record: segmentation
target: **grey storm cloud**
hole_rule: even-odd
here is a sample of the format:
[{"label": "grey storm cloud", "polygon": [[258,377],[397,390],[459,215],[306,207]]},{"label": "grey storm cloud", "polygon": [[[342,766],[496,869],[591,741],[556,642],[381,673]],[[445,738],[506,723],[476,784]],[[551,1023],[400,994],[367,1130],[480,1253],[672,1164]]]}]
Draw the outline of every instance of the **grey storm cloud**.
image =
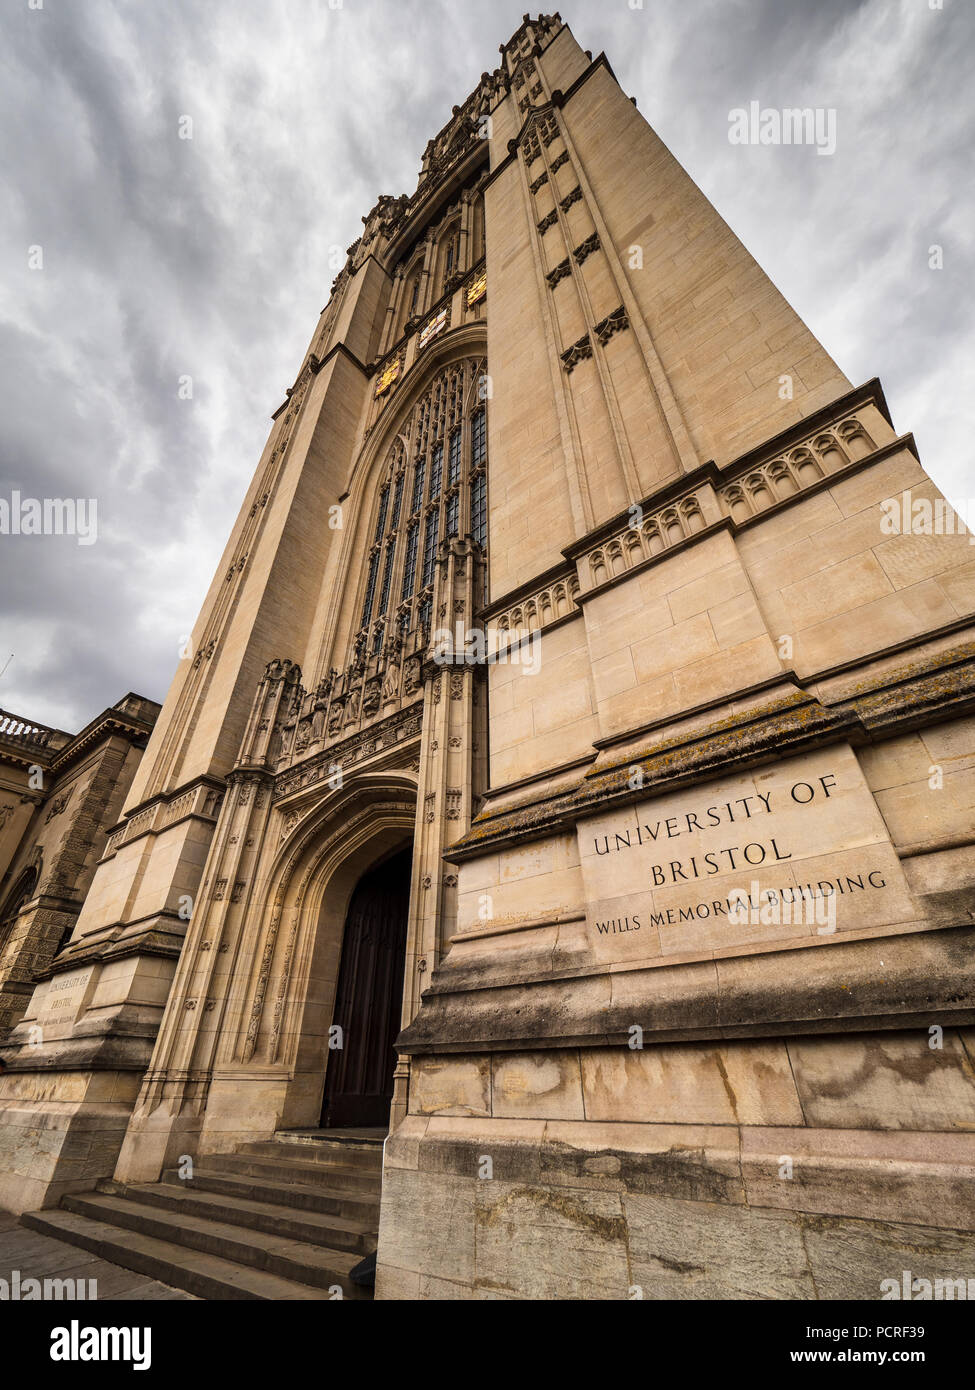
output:
[{"label": "grey storm cloud", "polygon": [[[80,547],[73,536],[0,536],[2,602],[0,706],[72,730],[129,690],[163,698],[286,387],[291,384],[336,271],[331,258],[351,243],[379,193],[412,192],[423,149],[522,21],[522,0],[80,0],[6,0],[0,15],[0,199],[0,496],[97,498],[98,543]],[[606,53],[622,86],[854,382],[880,375],[899,431],[914,430],[925,466],[948,497],[972,495],[973,382],[970,289],[975,268],[970,81],[975,15],[958,0],[680,0],[567,0],[560,10],[585,48]],[[820,158],[812,148],[729,144],[729,111],[755,100],[767,107],[808,106],[836,109],[837,152]],[[944,270],[929,269],[930,246],[943,246]],[[32,247],[42,248],[43,268],[29,268]],[[178,395],[184,377],[193,378],[192,400]]]}]

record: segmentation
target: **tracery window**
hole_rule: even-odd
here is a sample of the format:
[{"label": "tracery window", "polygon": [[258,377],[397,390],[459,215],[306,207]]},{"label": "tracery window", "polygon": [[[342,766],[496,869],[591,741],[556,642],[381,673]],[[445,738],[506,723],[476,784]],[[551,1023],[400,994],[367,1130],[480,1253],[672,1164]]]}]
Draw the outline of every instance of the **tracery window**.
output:
[{"label": "tracery window", "polygon": [[423,569],[421,580],[421,584],[424,589],[431,586],[433,581],[439,530],[440,515],[439,511],[431,511],[427,518],[424,542]]},{"label": "tracery window", "polygon": [[462,431],[458,427],[451,432],[449,444],[448,461],[448,485],[453,486],[460,480]]},{"label": "tracery window", "polygon": [[471,419],[470,473],[470,532],[477,543],[484,548],[487,542],[486,460],[487,452],[485,407],[481,406],[474,413]]},{"label": "tracery window", "polygon": [[374,535],[374,541],[378,542],[382,537],[384,531],[389,499],[389,487],[387,483],[383,488],[380,495],[380,503],[375,534]]},{"label": "tracery window", "polygon": [[483,548],[487,541],[486,444],[486,411],[478,390],[484,371],[484,360],[469,358],[449,365],[431,384],[415,406],[390,449],[375,508],[372,548],[363,574],[360,629],[353,639],[353,655],[381,654],[388,637],[407,634],[422,626],[429,634],[437,560],[442,541],[468,531]]},{"label": "tracery window", "polygon": [[360,626],[364,629],[370,621],[374,599],[380,552],[377,548],[370,556],[367,581]]},{"label": "tracery window", "polygon": [[422,504],[425,475],[425,457],[421,456],[417,459],[414,470],[411,510],[411,514],[418,513]]},{"label": "tracery window", "polygon": [[433,447],[431,457],[431,471],[429,491],[430,501],[439,497],[442,485],[443,445],[442,441],[437,441]]},{"label": "tracery window", "polygon": [[459,269],[459,224],[455,221],[445,235],[441,243],[441,287],[445,289],[452,274]]},{"label": "tracery window", "polygon": [[38,872],[36,866],[29,866],[21,875],[3,907],[2,915],[0,915],[0,949],[2,949],[11,933],[21,910],[34,896],[38,878]]},{"label": "tracery window", "polygon": [[472,468],[485,466],[486,458],[486,418],[483,407],[474,413],[471,423],[472,435]]},{"label": "tracery window", "polygon": [[483,473],[472,481],[471,494],[471,533],[477,543],[483,547],[486,546],[487,533],[486,500],[486,480]]},{"label": "tracery window", "polygon": [[419,521],[412,521],[409,526],[407,534],[406,553],[404,572],[401,596],[404,600],[412,597],[415,583],[419,533]]}]

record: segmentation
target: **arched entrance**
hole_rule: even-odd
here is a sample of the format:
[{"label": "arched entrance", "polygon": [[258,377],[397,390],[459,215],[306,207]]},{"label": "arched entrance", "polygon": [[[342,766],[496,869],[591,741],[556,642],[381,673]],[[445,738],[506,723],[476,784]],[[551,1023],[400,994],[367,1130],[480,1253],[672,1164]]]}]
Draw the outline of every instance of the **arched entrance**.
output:
[{"label": "arched entrance", "polygon": [[392,854],[363,873],[352,893],[345,920],[327,1066],[321,1123],[322,1127],[385,1127],[389,1120],[396,1056],[393,1044],[400,1028],[409,903],[412,850],[408,847]]}]

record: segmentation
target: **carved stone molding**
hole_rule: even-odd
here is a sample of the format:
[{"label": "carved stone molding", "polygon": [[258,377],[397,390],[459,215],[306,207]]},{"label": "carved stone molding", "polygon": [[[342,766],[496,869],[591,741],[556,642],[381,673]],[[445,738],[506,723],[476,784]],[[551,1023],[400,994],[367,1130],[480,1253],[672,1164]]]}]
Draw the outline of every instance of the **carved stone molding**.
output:
[{"label": "carved stone molding", "polygon": [[565,371],[571,374],[575,366],[581,361],[592,356],[592,346],[589,335],[585,334],[570,347],[560,354],[561,361]]},{"label": "carved stone molding", "polygon": [[[737,525],[748,522],[767,509],[799,495],[832,474],[851,467],[874,452],[874,442],[857,415],[846,415],[835,425],[820,428],[800,442],[766,460],[732,467],[732,481],[722,484],[716,472],[713,483],[697,484],[663,506],[637,508],[614,532],[578,556],[588,571],[591,588],[598,588],[640,564],[693,539],[695,535],[724,517]],[[620,308],[595,328],[602,343],[627,324],[618,320],[626,313]],[[712,493],[713,498],[709,514],[704,494]]]},{"label": "carved stone molding", "polygon": [[600,248],[600,241],[598,233],[594,232],[588,237],[574,250],[573,255],[578,264],[582,265],[591,254],[596,250]]},{"label": "carved stone molding", "polygon": [[605,345],[615,334],[629,327],[629,320],[625,308],[621,306],[613,311],[595,326],[595,333],[601,345]]},{"label": "carved stone molding", "polygon": [[882,729],[885,738],[905,729],[942,722],[961,708],[969,708],[975,695],[975,643],[966,643],[877,672],[872,683],[856,680],[834,701],[822,701],[796,685],[792,691],[758,706],[745,703],[732,720],[726,717],[698,729],[690,739],[685,730],[662,740],[658,734],[649,734],[644,751],[628,751],[625,762],[586,775],[540,805],[534,802],[477,816],[467,834],[445,852],[445,858],[456,863],[485,854],[502,845],[534,841],[574,823],[579,818],[633,801],[632,768],[641,768],[643,795],[659,795],[673,787],[718,777],[727,769],[739,769],[745,757],[754,765],[854,736],[874,738]]},{"label": "carved stone molding", "polygon": [[724,512],[736,521],[744,521],[773,505],[818,483],[825,477],[869,455],[875,448],[874,442],[857,415],[849,415],[835,425],[822,429],[775,457],[762,463],[745,467],[735,478],[720,489],[719,495]]},{"label": "carved stone molding", "polygon": [[333,766],[349,769],[375,755],[384,753],[410,743],[420,736],[422,720],[422,705],[416,703],[359,733],[331,746],[303,763],[279,773],[275,781],[273,800],[277,801],[296,791],[327,780]]},{"label": "carved stone molding", "polygon": [[492,616],[487,620],[490,628],[499,632],[521,633],[543,629],[579,610],[576,599],[580,587],[574,571],[567,570],[564,575],[553,580],[533,593]]},{"label": "carved stone molding", "polygon": [[596,588],[646,560],[687,540],[704,529],[706,524],[700,501],[695,490],[667,506],[645,515],[637,508],[633,522],[588,551],[583,558],[587,562],[591,586]]}]

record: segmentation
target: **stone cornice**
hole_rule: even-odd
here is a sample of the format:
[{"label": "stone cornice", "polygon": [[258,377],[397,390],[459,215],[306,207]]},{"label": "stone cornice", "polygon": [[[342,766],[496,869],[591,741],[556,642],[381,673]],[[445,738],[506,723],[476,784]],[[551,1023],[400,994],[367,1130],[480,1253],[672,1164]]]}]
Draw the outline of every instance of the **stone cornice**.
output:
[{"label": "stone cornice", "polygon": [[[975,706],[975,642],[969,642],[851,685],[836,703],[825,704],[797,685],[785,696],[760,703],[695,731],[652,741],[644,749],[631,750],[625,760],[596,768],[551,796],[479,815],[465,836],[445,852],[445,858],[457,864],[510,845],[541,838],[573,826],[580,819],[734,771],[769,762],[835,741],[868,742],[970,712]],[[632,787],[632,772],[638,766],[643,778],[639,790]]]},{"label": "stone cornice", "polygon": [[212,825],[217,815],[202,810],[203,797],[198,792],[211,792],[219,799],[226,789],[227,781],[212,774],[203,774],[172,790],[157,794],[128,811],[122,820],[106,829],[107,839],[101,862],[115,853],[123,844],[149,833],[157,834],[189,816],[193,816]]},{"label": "stone cornice", "polygon": [[803,418],[761,444],[729,461],[721,470],[725,477],[748,469],[765,460],[798,444],[842,415],[848,414],[868,404],[876,405],[892,429],[893,423],[879,377],[874,377],[840,397],[836,398],[812,414]]},{"label": "stone cornice", "polygon": [[[754,958],[718,958],[700,962],[657,965],[629,970],[624,991],[612,987],[616,976],[587,964],[573,973],[539,963],[539,973],[530,979],[506,977],[503,966],[488,983],[483,965],[471,967],[455,961],[456,944],[423,994],[423,1008],[396,1040],[396,1050],[409,1055],[468,1054],[577,1047],[632,1046],[632,1025],[639,1024],[649,1042],[780,1036],[784,1030],[800,1035],[867,1032],[882,1028],[928,1028],[934,1021],[944,1027],[969,1025],[975,1017],[974,927],[965,919],[954,926],[883,937],[883,968],[878,971],[878,938],[851,939],[843,934]],[[545,959],[551,964],[552,948],[548,945]]]},{"label": "stone cornice", "polygon": [[69,943],[46,969],[37,973],[37,980],[41,981],[88,964],[100,964],[135,956],[158,956],[173,959],[179,957],[187,925],[175,912],[161,911],[131,922],[117,922],[108,927],[99,929],[95,937]]},{"label": "stone cornice", "polygon": [[335,344],[320,358],[311,353],[296,378],[294,386],[289,390],[284,401],[272,412],[271,419],[276,421],[291,403],[292,398],[306,370],[312,375],[317,375],[332,358],[340,354],[346,358],[368,378],[371,374],[373,368],[367,367],[342,341]]},{"label": "stone cornice", "polygon": [[[703,484],[710,484],[716,489],[731,482],[739,476],[804,443],[839,419],[868,404],[876,405],[886,420],[891,423],[889,410],[878,378],[874,378],[750,450],[719,467],[714,460],[708,460],[692,471],[669,478],[640,501],[641,509],[653,511],[679,500]],[[627,508],[611,517],[564,548],[562,552],[567,559],[574,560],[594,546],[626,529],[630,521],[631,509]],[[913,435],[904,435],[894,442],[900,446],[913,444]]]},{"label": "stone cornice", "polygon": [[574,568],[564,563],[552,567],[531,579],[522,583],[483,606],[476,616],[482,620],[486,620],[503,612],[517,603],[530,597],[546,586],[560,582],[566,582],[574,576]]},{"label": "stone cornice", "polygon": [[62,731],[53,730],[47,731],[64,737],[67,741],[55,746],[7,740],[0,734],[0,763],[25,767],[39,763],[55,775],[62,773],[74,764],[97,743],[118,733],[133,743],[149,737],[155,722],[111,707],[93,720],[74,736],[62,735]]},{"label": "stone cornice", "polygon": [[88,725],[71,743],[57,753],[50,764],[51,772],[60,773],[73,763],[96,742],[118,733],[133,742],[150,737],[155,721],[144,720],[110,710]]}]

